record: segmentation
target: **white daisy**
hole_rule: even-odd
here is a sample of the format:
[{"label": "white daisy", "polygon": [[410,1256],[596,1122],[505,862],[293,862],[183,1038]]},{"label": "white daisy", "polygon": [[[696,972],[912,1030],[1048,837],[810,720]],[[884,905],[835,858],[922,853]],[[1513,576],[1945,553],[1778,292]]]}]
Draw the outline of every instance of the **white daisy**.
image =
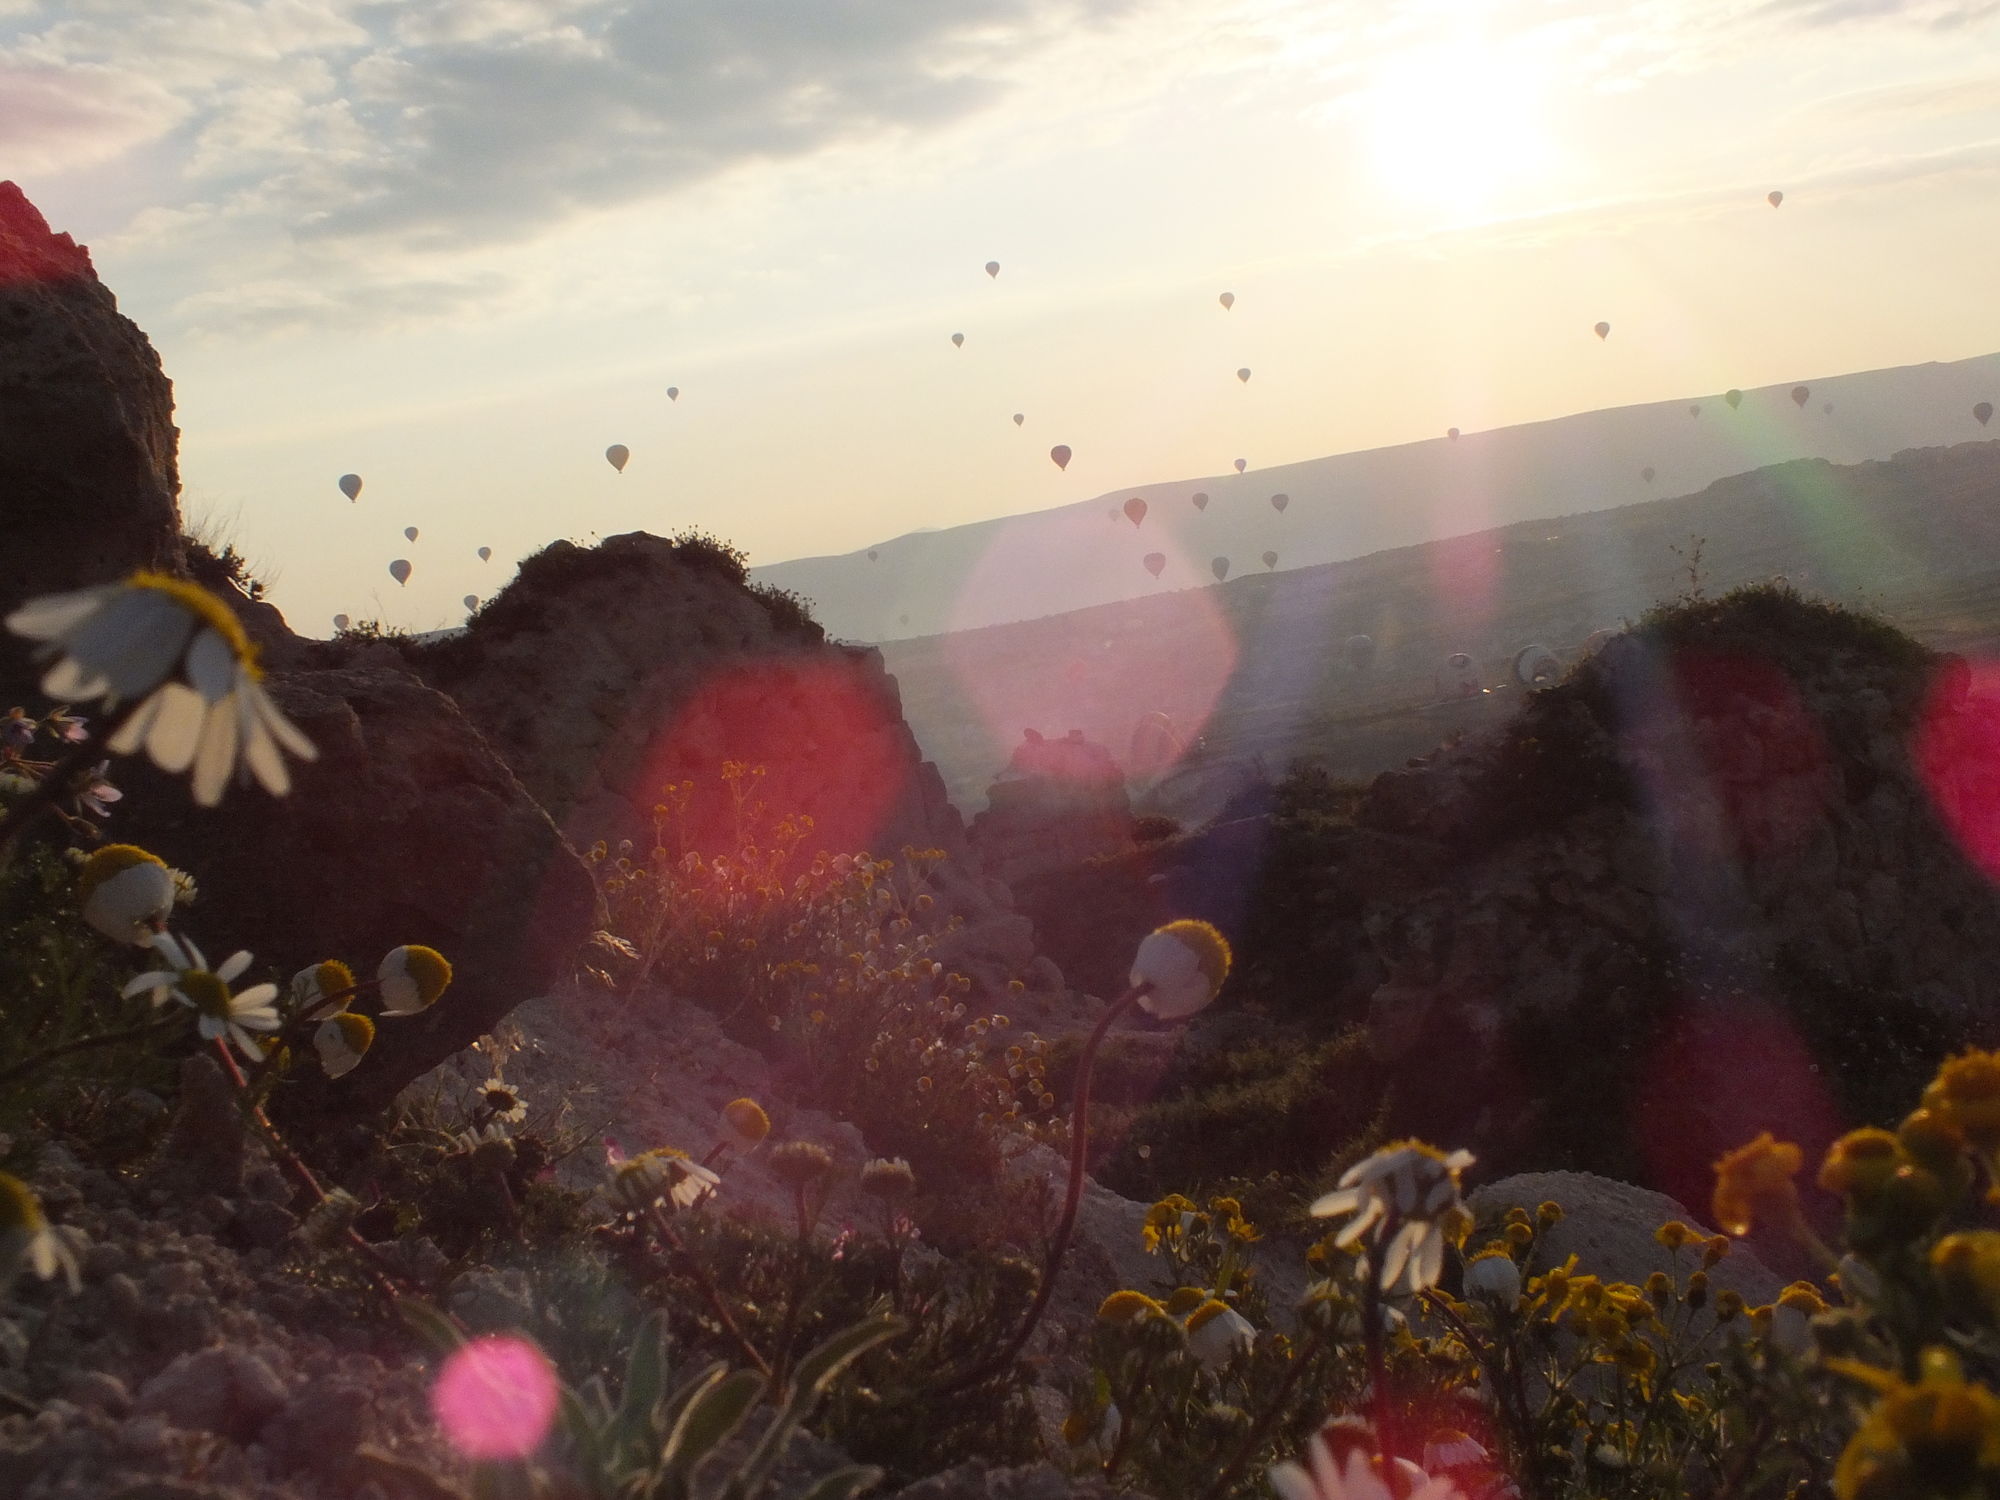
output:
[{"label": "white daisy", "polygon": [[1162,1019],[1180,1020],[1206,1007],[1214,999],[1228,973],[1232,957],[1227,943],[1216,929],[1206,922],[1183,920],[1167,924],[1148,935],[1139,945],[1129,976],[1129,985],[1144,988],[1137,1001],[1141,1008]]},{"label": "white daisy", "polygon": [[4,1293],[23,1264],[29,1267],[43,1280],[51,1280],[61,1271],[73,1292],[80,1289],[79,1271],[73,1253],[47,1221],[38,1198],[27,1185],[9,1174],[0,1173],[0,1293]]},{"label": "white daisy", "polygon": [[491,1120],[508,1123],[518,1123],[526,1117],[527,1107],[524,1097],[498,1076],[487,1079],[478,1089],[477,1102],[489,1113]]},{"label": "white daisy", "polygon": [[327,1078],[340,1078],[360,1063],[372,1043],[375,1033],[374,1024],[368,1017],[342,1010],[328,1015],[314,1031],[314,1044]]},{"label": "white daisy", "polygon": [[[1379,1461],[1357,1447],[1342,1460],[1336,1460],[1329,1444],[1316,1440],[1309,1445],[1310,1469],[1293,1462],[1280,1463],[1270,1470],[1270,1481],[1281,1500],[1394,1500],[1390,1489],[1380,1471]],[[1457,1487],[1448,1477],[1429,1477],[1407,1460],[1398,1459],[1397,1466],[1403,1500],[1463,1500]]]},{"label": "white daisy", "polygon": [[197,583],[142,571],[119,583],[32,600],[5,619],[10,631],[43,644],[37,655],[53,661],[41,685],[53,697],[77,701],[102,698],[108,706],[135,699],[139,705],[106,746],[121,755],[142,749],[159,767],[175,774],[194,767],[193,797],[203,807],[216,804],[238,764],[275,796],[289,791],[290,781],[280,748],[309,761],[317,750],[270,701],[262,686],[254,649],[228,605]]},{"label": "white daisy", "polygon": [[1414,1292],[1435,1285],[1443,1267],[1444,1220],[1461,1212],[1459,1176],[1475,1159],[1464,1149],[1447,1155],[1421,1143],[1412,1141],[1382,1149],[1345,1172],[1336,1191],[1316,1200],[1309,1211],[1315,1216],[1354,1215],[1336,1235],[1336,1244],[1345,1247],[1368,1235],[1381,1290]]},{"label": "white daisy", "polygon": [[385,1014],[406,1015],[421,1012],[434,1003],[452,981],[452,966],[437,950],[419,945],[404,945],[392,950],[382,960],[377,973]]},{"label": "white daisy", "polygon": [[632,1209],[645,1209],[665,1197],[681,1208],[695,1207],[718,1187],[720,1176],[673,1148],[657,1148],[628,1159],[618,1154],[608,1157],[611,1196],[621,1206]]},{"label": "white daisy", "polygon": [[1241,1350],[1246,1350],[1253,1346],[1256,1338],[1255,1326],[1221,1300],[1211,1299],[1189,1313],[1186,1324],[1189,1347],[1203,1365],[1213,1370],[1223,1367]]},{"label": "white daisy", "polygon": [[1522,1288],[1522,1281],[1518,1265],[1505,1250],[1481,1253],[1466,1264],[1464,1276],[1464,1289],[1467,1297],[1482,1300],[1500,1308],[1513,1309],[1518,1305]]},{"label": "white daisy", "polygon": [[264,983],[233,995],[228,986],[251,965],[251,953],[240,950],[212,972],[197,946],[160,932],[151,944],[171,967],[138,975],[123,988],[125,998],[149,991],[155,1007],[175,999],[198,1013],[198,1031],[204,1039],[229,1038],[250,1060],[261,1062],[265,1055],[252,1033],[277,1031],[282,1023],[272,1002],[279,993],[276,984]]},{"label": "white daisy", "polygon": [[81,913],[88,923],[113,941],[142,947],[150,943],[173,909],[176,894],[172,871],[160,858],[134,845],[117,844],[100,847],[85,860],[79,874],[78,896]]},{"label": "white daisy", "polygon": [[287,992],[289,1007],[294,1014],[309,1020],[325,1020],[347,1009],[356,984],[352,971],[339,960],[325,960],[300,970],[288,981]]}]

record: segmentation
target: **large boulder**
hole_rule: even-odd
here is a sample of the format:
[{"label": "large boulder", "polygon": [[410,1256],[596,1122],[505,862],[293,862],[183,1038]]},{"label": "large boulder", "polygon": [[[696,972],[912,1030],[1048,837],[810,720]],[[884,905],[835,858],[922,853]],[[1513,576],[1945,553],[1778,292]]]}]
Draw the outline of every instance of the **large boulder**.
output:
[{"label": "large boulder", "polygon": [[[7,541],[0,549],[0,609],[28,597],[103,582],[139,568],[178,570],[183,560],[171,385],[145,335],[117,310],[114,295],[98,281],[87,251],[51,228],[14,183],[0,181],[0,519]],[[23,641],[0,636],[0,709],[27,699],[34,677]]]},{"label": "large boulder", "polygon": [[988,807],[974,818],[970,834],[987,870],[1009,884],[1036,873],[1069,867],[1131,848],[1133,820],[1124,772],[1105,747],[1085,739],[1080,729],[1054,741],[1028,728],[1005,769],[988,790]]}]

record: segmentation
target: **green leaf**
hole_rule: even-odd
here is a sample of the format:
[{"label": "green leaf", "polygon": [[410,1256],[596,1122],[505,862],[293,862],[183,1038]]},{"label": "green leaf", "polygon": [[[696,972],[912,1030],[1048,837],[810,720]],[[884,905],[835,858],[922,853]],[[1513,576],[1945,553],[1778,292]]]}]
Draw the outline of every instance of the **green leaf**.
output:
[{"label": "green leaf", "polygon": [[795,1377],[798,1390],[811,1392],[815,1397],[823,1393],[833,1380],[848,1364],[870,1349],[900,1335],[908,1327],[904,1320],[894,1315],[882,1315],[866,1319],[832,1335],[800,1360]]},{"label": "green leaf", "polygon": [[409,1328],[441,1354],[453,1353],[467,1342],[465,1334],[456,1322],[431,1304],[419,1298],[396,1296],[395,1310]]},{"label": "green leaf", "polygon": [[765,1381],[756,1371],[738,1371],[708,1386],[686,1406],[664,1446],[665,1471],[676,1476],[687,1476],[712,1451],[736,1432],[761,1396]]},{"label": "green leaf", "polygon": [[620,1425],[629,1425],[635,1431],[650,1418],[666,1392],[668,1369],[666,1322],[664,1315],[657,1311],[647,1316],[635,1337],[629,1358],[618,1413]]},{"label": "green leaf", "polygon": [[583,1476],[593,1495],[609,1500],[616,1475],[610,1471],[606,1452],[590,1410],[576,1392],[564,1385],[559,1392],[559,1415],[564,1433],[574,1453],[576,1471]]},{"label": "green leaf", "polygon": [[658,1453],[661,1463],[671,1465],[675,1457],[674,1441],[679,1429],[681,1415],[706,1392],[726,1377],[727,1365],[717,1360],[677,1387],[659,1408],[661,1423],[669,1431]]},{"label": "green leaf", "polygon": [[883,1470],[873,1466],[862,1465],[839,1469],[815,1481],[797,1500],[849,1500],[878,1483],[883,1476]]}]

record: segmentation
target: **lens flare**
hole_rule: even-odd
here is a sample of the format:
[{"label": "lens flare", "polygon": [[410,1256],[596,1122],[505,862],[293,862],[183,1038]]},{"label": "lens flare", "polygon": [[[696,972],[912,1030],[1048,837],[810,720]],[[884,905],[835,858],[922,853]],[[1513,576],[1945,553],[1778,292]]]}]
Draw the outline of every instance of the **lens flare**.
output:
[{"label": "lens flare", "polygon": [[433,1414],[441,1431],[460,1453],[473,1460],[512,1460],[524,1458],[537,1449],[547,1435],[559,1404],[556,1377],[546,1357],[531,1342],[510,1336],[494,1336],[473,1341],[449,1355],[440,1370],[430,1396]]}]

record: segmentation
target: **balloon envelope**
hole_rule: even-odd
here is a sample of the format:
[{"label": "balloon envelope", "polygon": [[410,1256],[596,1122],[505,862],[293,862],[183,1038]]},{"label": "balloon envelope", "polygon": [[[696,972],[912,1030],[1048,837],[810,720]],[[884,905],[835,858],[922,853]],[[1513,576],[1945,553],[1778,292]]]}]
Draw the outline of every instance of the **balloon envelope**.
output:
[{"label": "balloon envelope", "polygon": [[1244,472],[1247,466],[1247,461],[1242,458],[1237,458],[1234,462],[1234,468],[1240,474]]},{"label": "balloon envelope", "polygon": [[1234,294],[1230,292],[1225,292],[1220,294],[1219,301],[1224,310],[1228,310],[1232,308],[1235,300]]},{"label": "balloon envelope", "polygon": [[1065,469],[1072,456],[1072,451],[1069,446],[1060,444],[1053,447],[1050,451],[1050,457],[1059,469]]},{"label": "balloon envelope", "polygon": [[478,555],[482,561],[490,561],[492,550],[489,546],[483,546],[478,549]]},{"label": "balloon envelope", "polygon": [[1251,375],[1251,370],[1247,367],[1242,367],[1237,370],[1237,377],[1240,382],[1247,383]]},{"label": "balloon envelope", "polygon": [[680,391],[677,386],[669,386],[666,393],[671,401],[677,401]]},{"label": "balloon envelope", "polygon": [[405,528],[404,534],[407,540],[413,543],[418,540],[419,533],[418,528],[413,526]]},{"label": "balloon envelope", "polygon": [[1212,559],[1211,570],[1218,581],[1225,580],[1230,569],[1230,560],[1222,555]]},{"label": "balloon envelope", "polygon": [[869,549],[866,555],[870,562],[875,562],[878,557],[878,549]]},{"label": "balloon envelope", "polygon": [[1972,407],[1972,413],[1982,427],[1986,426],[1992,417],[1994,410],[1993,403],[1982,401]]},{"label": "balloon envelope", "polygon": [[390,562],[388,570],[393,578],[401,585],[406,585],[412,573],[412,565],[408,560],[398,559]]},{"label": "balloon envelope", "polygon": [[606,459],[614,469],[621,473],[629,459],[630,453],[628,448],[622,444],[612,444],[605,452]]},{"label": "balloon envelope", "polygon": [[1358,671],[1364,671],[1371,665],[1375,651],[1375,643],[1371,637],[1365,634],[1357,634],[1348,638],[1343,645],[1343,652],[1351,667]]},{"label": "balloon envelope", "polygon": [[1767,194],[1767,201],[1771,207],[1776,208],[1780,206],[1785,196],[1781,190],[1774,190]]},{"label": "balloon envelope", "polygon": [[339,477],[338,486],[350,501],[356,501],[363,486],[363,481],[359,475],[350,473]]},{"label": "balloon envelope", "polygon": [[1024,413],[1016,412],[1013,416],[1012,420],[1017,427],[1023,425],[1025,418]]},{"label": "balloon envelope", "polygon": [[1288,494],[1282,492],[1271,495],[1270,502],[1273,508],[1281,514],[1286,510],[1289,504],[1289,498]]},{"label": "balloon envelope", "polygon": [[1724,399],[1733,410],[1739,407],[1744,395],[1739,389],[1731,389],[1725,393]]},{"label": "balloon envelope", "polygon": [[1145,555],[1142,561],[1144,567],[1153,577],[1157,578],[1161,575],[1166,564],[1166,556],[1162,553],[1154,552]]},{"label": "balloon envelope", "polygon": [[1553,682],[1561,675],[1561,663],[1547,647],[1536,644],[1525,647],[1516,654],[1513,666],[1515,678],[1523,686],[1534,687]]},{"label": "balloon envelope", "polygon": [[1607,339],[1611,326],[1607,321],[1599,321],[1594,326],[1595,334],[1602,340]]},{"label": "balloon envelope", "polygon": [[1278,561],[1279,555],[1275,550],[1267,550],[1262,555],[1262,560],[1267,569],[1274,569]]},{"label": "balloon envelope", "polygon": [[478,596],[474,594],[469,594],[463,597],[463,605],[468,612],[475,610],[479,602]]},{"label": "balloon envelope", "polygon": [[1650,484],[1655,478],[1655,470],[1652,466],[1647,466],[1642,469],[1642,478],[1645,482]]},{"label": "balloon envelope", "polygon": [[1460,428],[1452,427],[1447,429],[1447,437],[1451,440],[1457,440],[1460,435]]},{"label": "balloon envelope", "polygon": [[1197,492],[1191,498],[1193,504],[1198,511],[1205,511],[1209,502],[1209,497],[1206,492]]},{"label": "balloon envelope", "polygon": [[1688,409],[1688,413],[1691,418],[1698,418],[1701,409],[1699,404],[1691,404]]},{"label": "balloon envelope", "polygon": [[1790,395],[1796,406],[1802,409],[1809,398],[1810,392],[1808,387],[1802,385],[1792,389]]},{"label": "balloon envelope", "polygon": [[951,341],[955,347],[962,347],[964,340],[964,336],[962,332],[956,332],[951,335]]},{"label": "balloon envelope", "polygon": [[1000,270],[1000,262],[990,260],[985,265],[984,269],[990,278],[996,278]]},{"label": "balloon envelope", "polygon": [[333,616],[333,623],[337,631],[344,631],[348,629],[350,622],[350,617],[344,613]]},{"label": "balloon envelope", "polygon": [[1123,506],[1123,512],[1136,528],[1142,523],[1148,510],[1147,501],[1135,496],[1128,499]]}]

